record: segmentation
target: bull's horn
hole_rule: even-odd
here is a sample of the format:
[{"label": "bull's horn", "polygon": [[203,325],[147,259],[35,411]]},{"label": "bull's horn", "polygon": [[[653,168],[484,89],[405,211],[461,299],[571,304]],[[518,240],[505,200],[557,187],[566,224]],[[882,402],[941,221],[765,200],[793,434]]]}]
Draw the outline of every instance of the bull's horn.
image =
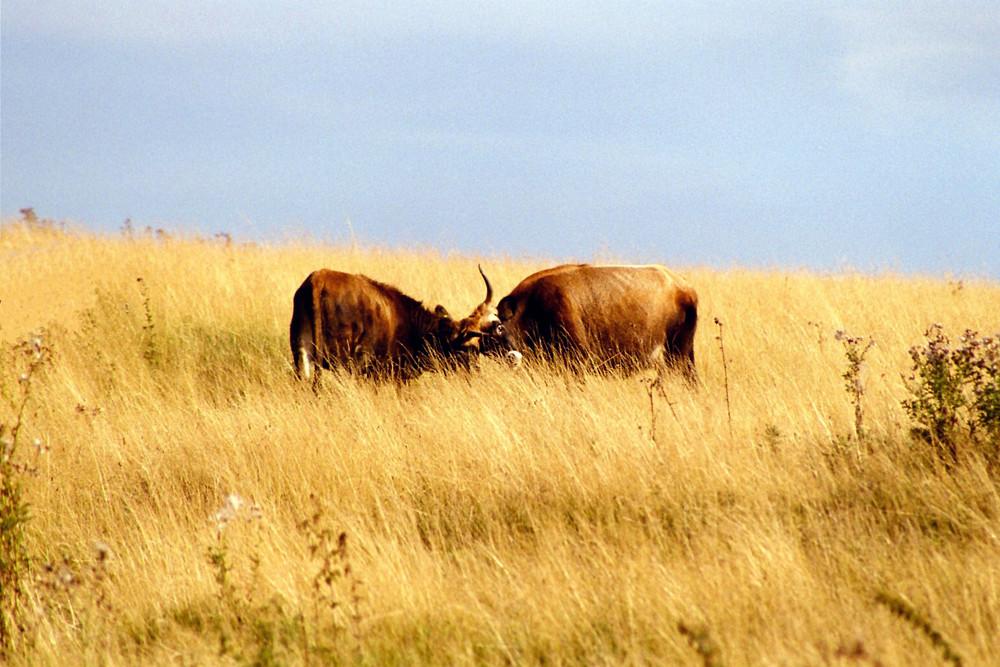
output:
[{"label": "bull's horn", "polygon": [[483,271],[481,265],[477,265],[480,273],[483,278],[486,285],[487,291],[486,297],[483,304],[491,304],[493,296],[493,291],[492,286],[490,282]]}]

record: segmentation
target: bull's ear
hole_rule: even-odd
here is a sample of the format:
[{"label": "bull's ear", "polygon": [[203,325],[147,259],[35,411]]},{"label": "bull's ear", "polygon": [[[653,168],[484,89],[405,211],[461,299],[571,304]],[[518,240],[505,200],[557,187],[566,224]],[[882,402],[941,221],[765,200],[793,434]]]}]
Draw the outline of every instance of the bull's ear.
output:
[{"label": "bull's ear", "polygon": [[443,318],[452,319],[447,311],[442,305],[439,305],[435,308],[434,312],[436,316]]}]

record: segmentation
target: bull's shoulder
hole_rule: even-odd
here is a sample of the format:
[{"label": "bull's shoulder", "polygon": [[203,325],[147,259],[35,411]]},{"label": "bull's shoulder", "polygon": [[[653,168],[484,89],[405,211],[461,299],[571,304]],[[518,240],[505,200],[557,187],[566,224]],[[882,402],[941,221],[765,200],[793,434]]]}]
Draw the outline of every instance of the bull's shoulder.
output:
[{"label": "bull's shoulder", "polygon": [[306,280],[315,288],[320,288],[337,291],[346,287],[355,287],[370,284],[372,281],[365,276],[358,274],[348,273],[331,269],[323,268],[312,272]]},{"label": "bull's shoulder", "polygon": [[639,277],[644,277],[657,282],[666,287],[674,287],[682,291],[694,291],[690,284],[679,274],[673,270],[661,264],[645,264],[643,265],[606,265],[594,268],[608,272]]},{"label": "bull's shoulder", "polygon": [[696,309],[698,305],[698,296],[694,287],[684,278],[673,270],[661,265],[650,265],[649,269],[657,274],[657,278],[662,293],[666,296],[680,309]]},{"label": "bull's shoulder", "polygon": [[683,296],[686,301],[696,302],[697,297],[693,288],[683,277],[665,266],[657,264],[633,265],[621,265],[567,264],[537,272],[522,280],[506,299],[511,300],[538,299],[544,297],[550,300],[564,296],[572,300],[612,298],[623,293],[655,292],[661,294],[675,293]]},{"label": "bull's shoulder", "polygon": [[637,275],[650,274],[667,276],[679,279],[678,275],[666,266],[659,264],[598,264],[596,265],[580,265],[577,270],[597,275]]},{"label": "bull's shoulder", "polygon": [[357,273],[349,273],[325,268],[314,271],[307,279],[314,289],[320,289],[329,293],[362,293],[374,296],[378,295],[391,300],[407,299],[406,295],[394,286],[373,279],[363,274]]},{"label": "bull's shoulder", "polygon": [[607,285],[647,284],[672,285],[686,284],[680,276],[664,266],[656,264],[635,265],[621,264],[580,264],[578,265],[566,265],[531,276],[539,282],[569,286],[588,285],[594,286]]},{"label": "bull's shoulder", "polygon": [[663,276],[665,280],[682,291],[694,293],[694,289],[687,280],[678,273],[662,265],[649,265]]},{"label": "bull's shoulder", "polygon": [[527,287],[534,284],[551,282],[565,276],[571,276],[578,272],[582,269],[591,266],[584,264],[565,264],[541,270],[529,275],[519,283],[519,287]]}]

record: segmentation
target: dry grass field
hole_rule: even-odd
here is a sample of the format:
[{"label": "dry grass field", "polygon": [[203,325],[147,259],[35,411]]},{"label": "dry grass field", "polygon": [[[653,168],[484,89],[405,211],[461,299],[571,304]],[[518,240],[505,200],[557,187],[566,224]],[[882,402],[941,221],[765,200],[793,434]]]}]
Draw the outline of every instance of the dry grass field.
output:
[{"label": "dry grass field", "polygon": [[[951,465],[913,435],[905,408],[911,349],[934,322],[950,334],[1000,332],[1000,284],[977,279],[677,267],[701,296],[696,358],[701,387],[668,377],[661,395],[648,375],[573,374],[554,366],[512,368],[485,358],[472,373],[427,373],[399,388],[327,372],[317,393],[293,380],[287,334],[293,292],[311,270],[322,267],[367,273],[424,301],[464,315],[483,299],[480,261],[500,296],[548,261],[334,245],[296,239],[259,245],[145,232],[97,236],[45,221],[6,220],[0,235],[0,413],[7,474],[29,516],[4,524],[4,660],[13,665],[393,664],[838,665],[996,664],[1000,657],[1000,478],[975,452]],[[846,389],[847,345],[837,330],[876,341],[859,367],[861,394]]]}]

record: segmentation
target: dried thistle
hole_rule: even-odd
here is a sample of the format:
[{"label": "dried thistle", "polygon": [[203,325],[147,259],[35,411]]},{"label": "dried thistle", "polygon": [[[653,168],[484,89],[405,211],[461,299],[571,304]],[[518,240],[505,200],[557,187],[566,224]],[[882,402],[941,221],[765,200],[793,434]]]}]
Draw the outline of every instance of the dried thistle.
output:
[{"label": "dried thistle", "polygon": [[862,397],[865,392],[864,375],[867,368],[865,357],[871,348],[876,346],[875,341],[870,336],[858,337],[851,336],[843,330],[837,330],[834,336],[835,339],[844,343],[848,366],[842,377],[845,382],[845,387],[854,407],[855,417],[855,433],[859,443],[865,439],[865,431],[863,423]]},{"label": "dried thistle", "polygon": [[693,628],[682,621],[678,623],[678,631],[687,638],[697,653],[701,656],[704,667],[721,667],[722,664],[720,652],[708,633],[707,628],[703,627]]},{"label": "dried thistle", "polygon": [[[362,581],[355,574],[349,557],[347,532],[336,533],[324,522],[324,510],[318,498],[311,493],[310,498],[314,505],[314,510],[309,519],[299,522],[298,527],[308,538],[310,555],[319,564],[312,580],[315,630],[320,637],[324,634],[323,611],[334,612],[342,606],[345,598],[349,606],[347,613],[354,642],[355,653],[360,660],[361,624]],[[345,631],[344,627],[335,623],[332,629],[336,632]],[[345,584],[347,588],[346,596],[342,593]]]},{"label": "dried thistle", "polygon": [[17,376],[20,395],[12,397],[13,417],[0,413],[0,504],[0,607],[0,653],[13,645],[15,631],[20,631],[24,592],[23,582],[28,575],[30,562],[25,533],[25,527],[29,519],[28,505],[23,498],[22,475],[36,475],[38,458],[48,449],[38,437],[32,443],[35,454],[34,463],[23,462],[17,454],[21,432],[26,422],[25,417],[33,380],[51,356],[52,350],[45,342],[45,332],[40,330],[13,347],[15,368],[22,370]]},{"label": "dried thistle", "polygon": [[928,620],[924,618],[914,606],[901,599],[880,591],[875,598],[876,602],[885,606],[895,615],[905,620],[927,637],[933,645],[942,651],[944,659],[950,662],[957,667],[961,667],[962,659],[940,632],[933,627]]},{"label": "dried thistle", "polygon": [[727,361],[724,348],[723,333],[723,324],[717,317],[713,319],[720,332],[716,338],[719,343],[720,351],[722,358],[724,373],[724,382],[727,410],[727,414],[730,439],[733,434],[732,427],[732,422],[730,398],[728,379],[728,370]]}]

